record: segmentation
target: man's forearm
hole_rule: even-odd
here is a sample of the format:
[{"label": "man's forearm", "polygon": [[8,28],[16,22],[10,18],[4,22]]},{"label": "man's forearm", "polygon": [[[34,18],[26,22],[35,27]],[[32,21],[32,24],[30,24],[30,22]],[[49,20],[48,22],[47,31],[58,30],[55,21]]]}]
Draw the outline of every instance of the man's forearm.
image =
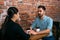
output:
[{"label": "man's forearm", "polygon": [[50,32],[50,30],[48,29],[46,30],[44,30],[37,33],[38,34],[49,34]]}]

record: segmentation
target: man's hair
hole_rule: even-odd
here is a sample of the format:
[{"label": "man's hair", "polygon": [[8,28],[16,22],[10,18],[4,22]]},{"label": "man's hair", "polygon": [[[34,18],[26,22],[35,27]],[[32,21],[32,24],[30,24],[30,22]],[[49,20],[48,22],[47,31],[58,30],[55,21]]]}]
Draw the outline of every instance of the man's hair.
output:
[{"label": "man's hair", "polygon": [[41,5],[40,6],[39,4],[38,9],[41,8],[44,10],[46,10],[45,6]]}]

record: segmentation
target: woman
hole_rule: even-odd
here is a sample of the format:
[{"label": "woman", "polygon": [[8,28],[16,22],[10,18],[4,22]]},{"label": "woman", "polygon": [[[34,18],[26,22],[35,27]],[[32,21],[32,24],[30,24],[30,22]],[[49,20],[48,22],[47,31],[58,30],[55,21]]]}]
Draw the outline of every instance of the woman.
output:
[{"label": "woman", "polygon": [[23,30],[19,24],[15,23],[16,21],[17,19],[18,21],[19,16],[18,9],[15,7],[11,7],[7,10],[7,14],[8,14],[3,24],[2,25],[2,40],[28,40],[30,36],[28,35],[30,34],[26,34]]}]

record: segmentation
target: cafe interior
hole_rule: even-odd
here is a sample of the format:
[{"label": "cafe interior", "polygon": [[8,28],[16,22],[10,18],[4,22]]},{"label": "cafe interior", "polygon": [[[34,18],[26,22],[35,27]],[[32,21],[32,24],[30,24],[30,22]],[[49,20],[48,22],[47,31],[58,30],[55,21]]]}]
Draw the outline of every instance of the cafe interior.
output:
[{"label": "cafe interior", "polygon": [[[46,8],[46,15],[52,18],[53,20],[53,26],[52,31],[55,38],[55,40],[60,40],[60,0],[0,0],[0,28],[1,30],[1,26],[4,21],[5,18],[7,14],[7,9],[12,6],[17,7],[19,11],[20,19],[15,22],[17,23],[21,26],[23,30],[26,30],[28,27],[29,29],[35,19],[37,14],[36,15],[37,9],[37,7],[40,5],[44,5]],[[35,35],[33,36],[32,34],[29,40],[43,40],[41,38],[46,35]],[[0,35],[1,35],[1,34],[0,33]]]}]

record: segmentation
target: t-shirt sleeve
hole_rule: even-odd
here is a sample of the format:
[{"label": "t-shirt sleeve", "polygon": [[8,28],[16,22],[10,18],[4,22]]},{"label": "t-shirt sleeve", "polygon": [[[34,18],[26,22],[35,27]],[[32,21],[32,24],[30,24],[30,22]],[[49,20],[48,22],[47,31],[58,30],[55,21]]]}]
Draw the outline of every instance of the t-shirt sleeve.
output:
[{"label": "t-shirt sleeve", "polygon": [[47,29],[48,29],[52,30],[53,24],[53,19],[49,18],[48,20],[48,24]]},{"label": "t-shirt sleeve", "polygon": [[18,26],[17,29],[18,34],[25,40],[29,40],[30,36],[30,35],[25,33],[21,27],[22,26]]}]

